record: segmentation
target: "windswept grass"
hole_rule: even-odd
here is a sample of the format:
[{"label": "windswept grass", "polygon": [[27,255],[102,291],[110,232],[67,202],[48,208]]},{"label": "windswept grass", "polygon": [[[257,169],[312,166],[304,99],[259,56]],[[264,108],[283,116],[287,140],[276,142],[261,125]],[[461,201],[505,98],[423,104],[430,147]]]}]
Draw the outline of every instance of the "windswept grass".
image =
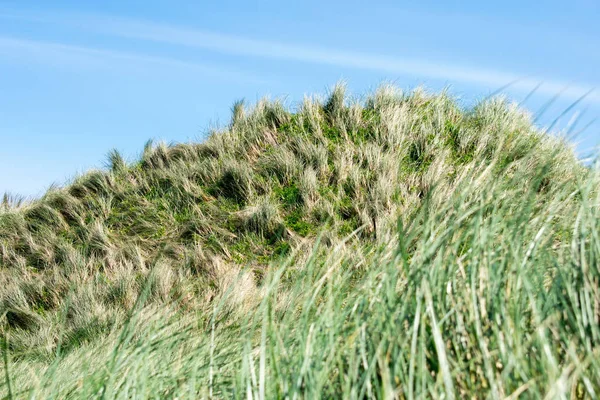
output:
[{"label": "windswept grass", "polygon": [[248,111],[240,101],[233,106],[231,124],[200,144],[146,145],[139,160],[129,164],[115,151],[109,155],[106,171],[93,171],[31,203],[19,204],[7,199],[0,208],[0,300],[4,355],[2,395],[13,397],[130,398],[466,398],[595,398],[600,388],[600,266],[598,168],[581,166],[567,143],[536,130],[525,112],[497,97],[465,111],[446,93],[431,95],[419,89],[408,94],[386,85],[360,103],[349,98],[338,84],[327,99],[307,98],[294,113],[279,102],[262,101]]}]

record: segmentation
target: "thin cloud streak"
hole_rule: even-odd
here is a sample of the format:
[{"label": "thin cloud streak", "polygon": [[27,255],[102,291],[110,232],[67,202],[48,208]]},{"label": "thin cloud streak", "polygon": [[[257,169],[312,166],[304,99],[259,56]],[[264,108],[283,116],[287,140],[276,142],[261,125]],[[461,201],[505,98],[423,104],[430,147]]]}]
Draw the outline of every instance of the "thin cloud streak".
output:
[{"label": "thin cloud streak", "polygon": [[[266,58],[373,71],[485,86],[494,89],[510,84],[510,89],[528,93],[542,81],[536,92],[550,96],[559,95],[574,102],[587,93],[586,100],[600,104],[600,94],[595,90],[588,94],[595,86],[526,76],[489,69],[437,63],[431,61],[391,57],[352,51],[347,51],[311,46],[282,43],[274,41],[251,39],[238,36],[203,31],[145,21],[114,17],[73,14],[63,15],[49,14],[45,16],[31,16],[32,19],[75,26],[81,29],[111,36],[210,50],[227,54]],[[24,16],[16,17],[13,13],[10,18],[26,18]]]},{"label": "thin cloud streak", "polygon": [[[233,54],[327,65],[408,75],[488,86],[501,87],[512,82],[510,88],[528,92],[540,83],[540,79],[536,79],[498,71],[454,65],[443,65],[425,61],[388,57],[371,54],[297,45],[243,38],[229,35],[185,29],[156,24],[124,20],[107,24],[103,23],[101,28],[107,33],[125,37],[213,50]],[[555,95],[561,92],[563,97],[576,100],[589,91],[591,87],[550,80],[545,80],[537,92],[549,95]],[[600,95],[591,92],[587,99],[600,104]]]},{"label": "thin cloud streak", "polygon": [[146,21],[110,16],[104,16],[76,13],[61,14],[51,13],[41,14],[0,11],[0,17],[5,18],[68,25],[85,31],[112,36],[208,50],[234,55],[256,57],[374,71],[454,82],[459,82],[487,87],[491,90],[509,85],[510,89],[526,93],[537,87],[536,93],[552,96],[559,94],[563,98],[575,101],[587,94],[586,101],[600,104],[600,94],[595,90],[589,93],[591,89],[595,89],[594,85],[580,84],[527,76],[489,69],[446,64],[430,61],[384,56],[374,54],[339,50],[305,45],[289,44],[266,40],[250,39],[238,36],[203,31]]},{"label": "thin cloud streak", "polygon": [[152,56],[135,53],[71,45],[67,44],[0,36],[0,56],[4,50],[8,50],[7,56],[14,58],[24,54],[39,59],[46,63],[61,63],[70,66],[77,65],[91,67],[109,67],[129,65],[136,67],[141,67],[147,70],[147,66],[157,66],[170,69],[183,69],[198,74],[202,74],[230,80],[251,81],[257,83],[265,83],[267,80],[240,71],[228,69],[218,66],[210,66],[171,58]]}]

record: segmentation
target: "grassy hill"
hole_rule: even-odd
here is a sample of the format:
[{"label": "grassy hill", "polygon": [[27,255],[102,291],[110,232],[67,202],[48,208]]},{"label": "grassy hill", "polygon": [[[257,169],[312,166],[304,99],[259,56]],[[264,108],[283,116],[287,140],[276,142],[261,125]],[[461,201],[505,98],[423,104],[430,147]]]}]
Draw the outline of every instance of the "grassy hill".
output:
[{"label": "grassy hill", "polygon": [[498,97],[464,110],[448,93],[430,94],[420,90],[407,93],[386,85],[362,101],[349,98],[340,84],[324,99],[308,98],[293,112],[279,101],[262,101],[247,110],[243,101],[234,104],[230,126],[212,133],[205,142],[171,145],[147,143],[139,160],[129,164],[115,151],[109,155],[106,170],[89,172],[31,202],[5,200],[0,207],[0,331],[3,336],[0,396],[44,398],[372,398],[595,397],[600,390],[600,270],[599,175],[596,168],[581,165],[568,144],[535,128],[526,112]]}]

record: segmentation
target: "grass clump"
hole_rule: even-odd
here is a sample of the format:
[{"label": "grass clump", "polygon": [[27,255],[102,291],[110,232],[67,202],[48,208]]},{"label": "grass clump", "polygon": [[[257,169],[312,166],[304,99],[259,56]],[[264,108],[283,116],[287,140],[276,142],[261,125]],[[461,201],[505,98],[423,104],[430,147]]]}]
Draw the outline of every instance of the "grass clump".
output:
[{"label": "grass clump", "polygon": [[408,93],[384,85],[363,102],[353,101],[339,84],[326,100],[308,98],[293,112],[278,102],[260,101],[253,109],[236,102],[231,123],[202,143],[146,145],[139,160],[129,164],[116,152],[111,152],[106,170],[89,172],[29,203],[6,195],[0,206],[0,328],[3,354],[1,396],[43,398],[423,398],[518,398],[595,398],[600,390],[600,353],[599,174],[597,166],[582,166],[566,142],[538,131],[524,111],[502,99],[491,99],[465,110],[446,93],[432,94],[419,90]]}]

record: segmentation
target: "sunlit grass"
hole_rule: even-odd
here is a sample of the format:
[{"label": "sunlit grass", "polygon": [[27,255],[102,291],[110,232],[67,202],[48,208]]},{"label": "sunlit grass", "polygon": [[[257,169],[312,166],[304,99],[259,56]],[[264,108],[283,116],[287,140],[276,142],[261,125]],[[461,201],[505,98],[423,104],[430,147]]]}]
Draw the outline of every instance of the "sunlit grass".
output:
[{"label": "sunlit grass", "polygon": [[363,102],[352,101],[338,85],[325,101],[309,98],[293,113],[278,102],[260,102],[251,110],[236,102],[231,125],[200,144],[146,146],[140,160],[128,165],[117,152],[110,153],[107,171],[91,172],[33,202],[21,205],[7,199],[0,209],[0,297],[3,341],[2,396],[22,398],[448,398],[594,398],[600,389],[600,291],[599,178],[597,166],[583,167],[567,143],[536,130],[526,113],[498,98],[464,111],[448,94],[431,95],[419,90],[407,94],[384,86]]}]

